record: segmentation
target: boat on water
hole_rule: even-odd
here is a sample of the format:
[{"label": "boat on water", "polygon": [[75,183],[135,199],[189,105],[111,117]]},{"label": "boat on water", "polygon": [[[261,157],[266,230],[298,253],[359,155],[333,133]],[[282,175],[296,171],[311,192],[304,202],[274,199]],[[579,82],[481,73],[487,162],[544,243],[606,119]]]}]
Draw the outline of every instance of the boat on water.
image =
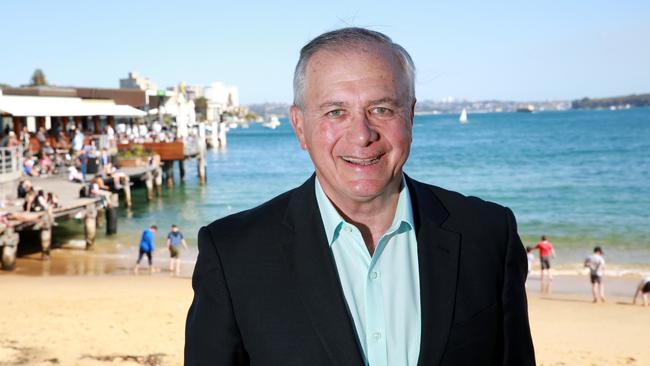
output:
[{"label": "boat on water", "polygon": [[534,111],[534,106],[530,104],[529,105],[522,107],[517,108],[516,111],[516,112],[525,113],[533,113]]},{"label": "boat on water", "polygon": [[460,123],[464,124],[468,122],[467,112],[465,108],[464,107],[460,115],[459,119]]},{"label": "boat on water", "polygon": [[227,125],[229,129],[235,129],[239,127],[239,124],[235,122],[229,122],[231,123],[227,123],[229,124]]},{"label": "boat on water", "polygon": [[262,126],[266,128],[272,129],[276,129],[281,124],[278,118],[279,117],[272,115],[267,122],[262,123]]}]

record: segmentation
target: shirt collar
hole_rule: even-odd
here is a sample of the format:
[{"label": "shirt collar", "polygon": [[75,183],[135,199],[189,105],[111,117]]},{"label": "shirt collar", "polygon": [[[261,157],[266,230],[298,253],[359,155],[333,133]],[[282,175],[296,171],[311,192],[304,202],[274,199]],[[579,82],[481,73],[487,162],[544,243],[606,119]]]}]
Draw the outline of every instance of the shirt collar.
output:
[{"label": "shirt collar", "polygon": [[[317,202],[329,245],[331,246],[338,237],[340,231],[345,221],[338,212],[323,190],[317,176],[315,182],[315,190]],[[414,223],[412,205],[411,199],[404,175],[402,175],[401,187],[395,214],[392,223],[386,233],[391,233],[399,230],[400,233],[415,228]]]}]

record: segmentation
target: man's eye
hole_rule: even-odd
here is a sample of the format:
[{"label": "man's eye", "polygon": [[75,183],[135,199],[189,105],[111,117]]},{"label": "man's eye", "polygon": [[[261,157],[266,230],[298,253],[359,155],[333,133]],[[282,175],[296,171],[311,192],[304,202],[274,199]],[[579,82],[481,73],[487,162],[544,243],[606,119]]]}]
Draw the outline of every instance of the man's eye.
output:
[{"label": "man's eye", "polygon": [[326,113],[326,116],[333,118],[339,117],[343,115],[343,111],[339,109],[340,110],[333,110]]},{"label": "man's eye", "polygon": [[392,110],[388,108],[382,107],[375,107],[371,109],[371,113],[373,114],[382,116],[389,115],[392,113]]}]

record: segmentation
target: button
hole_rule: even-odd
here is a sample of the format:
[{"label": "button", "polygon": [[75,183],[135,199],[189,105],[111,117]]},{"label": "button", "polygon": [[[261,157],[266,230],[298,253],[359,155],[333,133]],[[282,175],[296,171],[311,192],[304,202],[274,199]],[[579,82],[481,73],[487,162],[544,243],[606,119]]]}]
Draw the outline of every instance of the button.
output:
[{"label": "button", "polygon": [[373,335],[374,340],[376,341],[380,341],[382,337],[382,336],[381,332],[375,332]]},{"label": "button", "polygon": [[352,228],[348,226],[345,226],[344,230],[349,233],[353,232],[352,231]]},{"label": "button", "polygon": [[370,278],[373,280],[377,279],[379,276],[378,272],[374,271],[370,273]]}]

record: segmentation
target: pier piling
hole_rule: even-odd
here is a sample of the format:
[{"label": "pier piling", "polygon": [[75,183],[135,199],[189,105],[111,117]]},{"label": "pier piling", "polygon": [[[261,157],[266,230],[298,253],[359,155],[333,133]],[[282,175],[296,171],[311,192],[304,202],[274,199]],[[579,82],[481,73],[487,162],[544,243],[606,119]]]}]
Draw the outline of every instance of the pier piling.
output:
[{"label": "pier piling", "polygon": [[184,160],[178,160],[179,169],[180,177],[180,181],[183,182],[185,181],[185,167]]},{"label": "pier piling", "polygon": [[199,181],[200,185],[205,185],[206,181],[206,161],[204,152],[203,149],[197,158],[198,170]]},{"label": "pier piling", "polygon": [[156,189],[158,196],[162,196],[162,188],[163,176],[161,168],[157,168],[155,171],[154,181],[156,188]]},{"label": "pier piling", "polygon": [[84,226],[86,245],[86,249],[91,249],[94,244],[96,236],[97,214],[97,210],[94,204],[86,206],[84,222]]},{"label": "pier piling", "polygon": [[126,205],[126,207],[130,208],[132,204],[131,199],[130,179],[128,176],[124,176],[123,179],[123,187]]},{"label": "pier piling", "polygon": [[153,198],[153,185],[154,185],[152,172],[147,172],[145,176],[145,183],[147,195],[147,198],[150,202]]},{"label": "pier piling", "polygon": [[172,188],[173,186],[173,161],[164,161],[163,166],[164,164],[164,171],[163,173],[165,181],[166,179],[166,184],[168,188]]},{"label": "pier piling", "polygon": [[47,260],[49,259],[51,244],[52,233],[51,230],[51,224],[48,219],[48,221],[43,221],[40,231],[41,247],[42,259]]}]

